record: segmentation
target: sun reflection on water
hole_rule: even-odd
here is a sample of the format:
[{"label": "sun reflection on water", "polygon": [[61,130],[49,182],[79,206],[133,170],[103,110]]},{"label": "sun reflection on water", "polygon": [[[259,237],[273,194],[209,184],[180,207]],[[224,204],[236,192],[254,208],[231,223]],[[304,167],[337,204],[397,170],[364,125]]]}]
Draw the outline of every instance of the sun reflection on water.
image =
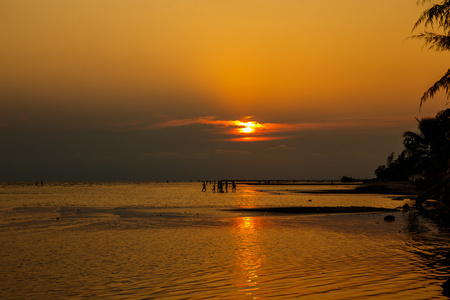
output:
[{"label": "sun reflection on water", "polygon": [[256,291],[260,289],[259,283],[260,283],[261,270],[263,266],[266,257],[262,252],[259,232],[261,225],[261,217],[240,217],[234,219],[235,237],[236,244],[235,257],[236,263],[240,276],[237,283],[238,288],[248,296],[252,296]]},{"label": "sun reflection on water", "polygon": [[241,191],[239,196],[236,200],[236,205],[240,207],[241,208],[252,208],[256,206],[257,204],[257,191],[248,188]]}]

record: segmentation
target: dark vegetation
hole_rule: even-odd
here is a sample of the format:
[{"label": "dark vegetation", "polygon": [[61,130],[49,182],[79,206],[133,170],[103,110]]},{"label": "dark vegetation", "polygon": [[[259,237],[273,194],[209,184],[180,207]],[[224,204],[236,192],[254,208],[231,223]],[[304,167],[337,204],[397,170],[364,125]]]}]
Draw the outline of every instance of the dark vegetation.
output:
[{"label": "dark vegetation", "polygon": [[[444,219],[448,221],[450,212],[450,108],[437,113],[434,117],[423,118],[418,121],[418,132],[407,131],[403,135],[403,142],[404,148],[400,154],[395,157],[393,152],[389,155],[385,164],[378,167],[375,171],[377,179],[385,181],[403,181],[408,180],[415,183],[420,194],[417,198],[416,205],[424,211],[433,215],[437,219]],[[423,4],[431,3],[430,7],[425,9],[413,27],[413,32],[422,26],[422,32],[411,36],[411,38],[423,40],[425,48],[441,52],[450,50],[450,0],[443,0],[438,3],[428,0],[418,0],[418,3]],[[450,69],[448,69],[443,76],[432,85],[422,96],[420,100],[420,108],[428,100],[432,98],[440,91],[445,93],[448,99],[450,95]],[[429,199],[435,199],[433,210],[428,207]]]},{"label": "dark vegetation", "polygon": [[351,177],[345,176],[344,176],[339,180],[343,183],[359,182],[357,181],[360,181]]},{"label": "dark vegetation", "polygon": [[418,120],[418,132],[407,131],[403,135],[403,142],[404,148],[400,154],[394,159],[394,152],[388,156],[386,164],[378,167],[375,171],[378,180],[385,181],[410,181],[415,183],[417,190],[421,193],[418,198],[419,204],[428,198],[439,199],[439,204],[448,207],[450,195],[449,190],[450,176],[449,172],[450,162],[450,109],[446,109],[438,113],[435,117],[425,118]]},{"label": "dark vegetation", "polygon": [[[413,31],[423,24],[423,32],[416,35],[412,35],[411,38],[423,40],[424,42],[424,47],[428,47],[428,49],[441,52],[450,50],[450,0],[444,0],[437,4],[432,5],[431,8],[425,10],[421,15],[413,27]],[[421,106],[429,99],[433,97],[437,92],[441,90],[445,91],[447,98],[450,96],[450,69],[448,69],[442,78],[438,80],[425,92],[421,98],[420,105]],[[418,0],[418,2],[424,4],[428,2],[433,2],[430,0]]]},{"label": "dark vegetation", "polygon": [[[407,131],[403,135],[403,141],[404,149],[396,158],[392,152],[388,157],[385,165],[380,166],[374,171],[379,180],[399,181],[408,180],[415,182],[420,193],[416,199],[416,206],[421,213],[443,225],[450,226],[450,108],[436,114],[436,116],[418,120],[418,132]],[[450,0],[443,0],[438,4],[434,4],[423,12],[415,24],[413,30],[423,25],[425,30],[421,33],[411,37],[424,40],[424,47],[438,51],[450,51]],[[422,96],[420,100],[420,108],[429,99],[434,97],[437,92],[444,91],[448,99],[450,95],[450,69],[448,69],[442,78],[436,81]],[[450,278],[442,284],[443,295],[450,296]],[[428,0],[418,0],[418,2],[424,4],[432,1]]]},{"label": "dark vegetation", "polygon": [[442,179],[449,172],[450,152],[450,108],[440,112],[434,117],[418,120],[418,128],[419,132],[406,131],[403,135],[403,140],[404,150],[394,159],[394,152],[389,155],[385,165],[381,165],[375,171],[377,179],[388,181],[403,181],[410,180],[415,182],[419,185],[418,188],[425,189]]}]

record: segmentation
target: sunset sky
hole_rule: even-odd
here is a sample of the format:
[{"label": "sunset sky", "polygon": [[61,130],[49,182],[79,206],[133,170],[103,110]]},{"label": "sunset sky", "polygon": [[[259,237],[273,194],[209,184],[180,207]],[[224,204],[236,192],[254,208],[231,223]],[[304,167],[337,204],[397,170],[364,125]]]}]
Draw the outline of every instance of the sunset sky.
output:
[{"label": "sunset sky", "polygon": [[391,152],[399,153],[402,148],[402,132],[416,129],[417,118],[433,115],[446,107],[446,98],[442,93],[425,104],[419,113],[419,103],[422,93],[448,70],[448,53],[437,53],[423,48],[421,41],[408,39],[415,22],[424,8],[416,4],[416,0],[378,1],[338,0],[225,0],[2,0],[0,4],[0,180],[135,180],[262,179],[338,179],[342,177],[373,178],[375,168],[384,162]]}]

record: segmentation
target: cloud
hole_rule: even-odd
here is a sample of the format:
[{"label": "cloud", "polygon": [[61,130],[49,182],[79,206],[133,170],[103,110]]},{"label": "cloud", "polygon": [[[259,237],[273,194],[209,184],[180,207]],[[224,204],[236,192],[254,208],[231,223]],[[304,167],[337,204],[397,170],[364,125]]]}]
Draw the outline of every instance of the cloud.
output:
[{"label": "cloud", "polygon": [[158,158],[167,157],[176,157],[180,156],[180,153],[171,151],[155,151],[157,152],[143,153],[143,156],[160,157]]},{"label": "cloud", "polygon": [[163,128],[174,127],[185,126],[195,124],[205,124],[218,125],[222,125],[220,124],[227,121],[222,121],[214,120],[214,117],[198,117],[200,118],[189,119],[175,120],[171,120],[164,122],[156,124],[152,127],[157,128]]},{"label": "cloud", "polygon": [[211,125],[216,132],[220,134],[230,135],[234,137],[222,139],[224,141],[237,141],[241,142],[258,141],[265,141],[288,138],[284,136],[270,136],[271,134],[292,131],[300,130],[304,124],[291,124],[269,123],[262,123],[252,120],[253,116],[247,116],[243,117],[239,120],[221,120],[215,119],[215,117],[208,116],[206,117],[202,117],[187,119],[175,120],[171,120],[153,125],[152,128],[166,128],[192,125],[197,124]]},{"label": "cloud", "polygon": [[251,153],[250,152],[245,150],[236,150],[222,149],[218,149],[214,152],[216,152],[216,154],[242,154],[246,155]]},{"label": "cloud", "polygon": [[298,149],[295,147],[291,147],[283,144],[279,144],[281,145],[268,147],[269,150],[294,150]]},{"label": "cloud", "polygon": [[194,118],[177,120],[170,120],[147,127],[144,129],[166,128],[186,126],[197,124],[209,125],[215,133],[225,135],[231,136],[227,138],[216,139],[216,140],[232,142],[253,142],[270,141],[284,139],[288,139],[293,137],[293,132],[317,130],[327,130],[353,128],[392,128],[404,123],[404,119],[365,119],[343,120],[320,122],[288,123],[264,123],[253,120],[253,116],[245,116],[238,120],[219,120],[212,116]]},{"label": "cloud", "polygon": [[277,140],[291,138],[287,136],[285,137],[279,137],[271,136],[273,137],[254,136],[250,136],[248,137],[238,137],[226,139],[222,139],[222,141],[237,142],[249,142],[268,141]]}]

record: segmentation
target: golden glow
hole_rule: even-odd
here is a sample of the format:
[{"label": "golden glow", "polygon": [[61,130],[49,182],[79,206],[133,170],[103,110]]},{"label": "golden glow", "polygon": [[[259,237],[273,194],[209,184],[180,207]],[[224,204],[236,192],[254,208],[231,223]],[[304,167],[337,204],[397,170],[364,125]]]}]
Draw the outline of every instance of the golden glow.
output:
[{"label": "golden glow", "polygon": [[243,217],[242,220],[243,220],[243,224],[244,228],[248,228],[253,227],[253,222],[251,217]]},{"label": "golden glow", "polygon": [[245,137],[239,137],[227,139],[224,139],[224,141],[235,142],[255,142],[270,141],[284,139],[290,138],[289,136],[283,137],[265,137],[261,136],[253,137],[243,136]]},{"label": "golden glow", "polygon": [[239,122],[238,125],[243,127],[239,129],[239,131],[246,134],[253,133],[255,132],[256,128],[259,128],[263,126],[261,124],[250,121],[246,122]]},{"label": "golden glow", "polygon": [[[190,83],[195,76],[201,88],[210,88],[219,96],[230,97],[226,103],[237,104],[240,99],[255,102],[267,95],[276,96],[284,103],[287,97],[299,98],[292,95],[308,96],[319,92],[328,96],[365,84],[365,88],[379,84],[386,76],[386,66],[397,65],[400,54],[406,66],[422,53],[416,43],[407,48],[402,43],[406,37],[421,9],[407,0],[392,2],[389,9],[403,13],[393,16],[383,3],[364,3],[352,0],[345,4],[314,1],[286,1],[275,5],[269,0],[254,2],[236,1],[176,1],[170,6],[167,1],[108,2],[108,9],[104,9],[100,1],[83,1],[83,5],[74,5],[74,1],[36,1],[25,4],[17,0],[5,0],[0,7],[5,13],[0,21],[3,29],[1,41],[5,46],[0,51],[7,64],[4,74],[11,75],[10,68],[18,68],[16,80],[26,79],[28,83],[44,72],[46,76],[58,79],[63,72],[64,79],[77,83],[85,77],[95,78],[95,85],[107,84],[111,88],[115,82],[122,88],[143,89],[155,80],[179,84],[183,81]],[[327,81],[327,89],[323,88],[323,75],[337,80]],[[420,72],[427,64],[419,61],[414,66]],[[190,74],[184,74],[182,69],[193,70]],[[158,79],[165,69],[169,74]],[[391,75],[399,81],[403,76]],[[121,82],[130,75],[132,80]],[[310,100],[301,103],[310,105]],[[153,74],[159,74],[147,80]],[[439,61],[442,67],[442,56]]]},{"label": "golden glow", "polygon": [[251,208],[256,206],[257,200],[257,191],[250,189],[245,189],[240,192],[240,196],[237,199],[236,205],[242,208]]},{"label": "golden glow", "polygon": [[260,289],[259,284],[261,279],[259,278],[263,264],[265,260],[265,256],[262,252],[261,243],[259,232],[262,220],[258,217],[240,217],[234,219],[234,228],[236,245],[237,251],[235,251],[235,258],[238,269],[241,275],[236,284],[247,297],[252,297],[255,292]]},{"label": "golden glow", "polygon": [[[230,141],[242,141],[246,142],[255,141],[266,141],[276,139],[280,139],[280,137],[275,137],[261,136],[261,135],[290,130],[299,127],[296,125],[268,123],[262,123],[248,120],[253,116],[242,117],[242,120],[217,120],[213,117],[205,117],[192,119],[176,120],[172,120],[154,125],[153,127],[160,128],[183,126],[194,124],[202,124],[213,125],[220,131],[219,133],[231,135],[235,136],[235,137],[223,140]],[[241,136],[245,134],[245,138]]]},{"label": "golden glow", "polygon": [[[371,119],[367,118],[365,119],[345,120],[337,122],[294,123],[261,123],[250,119],[254,117],[248,116],[238,120],[218,120],[213,117],[202,117],[190,119],[175,120],[171,120],[153,125],[151,128],[162,128],[184,126],[195,124],[202,124],[214,126],[214,132],[224,135],[230,135],[230,137],[219,140],[234,142],[255,142],[268,141],[291,138],[293,136],[285,134],[291,132],[309,130],[331,129],[344,128],[350,128],[359,127],[357,128],[383,127],[387,128],[398,125],[398,122],[411,122],[410,118],[406,117],[398,117],[394,120],[390,120],[385,118]],[[141,127],[138,129],[144,129],[150,127]]]},{"label": "golden glow", "polygon": [[[73,104],[82,108],[125,107],[130,110],[165,111],[164,106],[183,108],[190,117],[201,107],[209,113],[237,114],[234,118],[250,113],[266,116],[296,115],[301,120],[316,113],[322,120],[327,121],[357,116],[384,116],[386,106],[394,114],[405,115],[405,111],[417,113],[419,96],[445,71],[442,53],[421,51],[421,41],[405,41],[415,21],[423,9],[408,0],[390,1],[388,10],[384,1],[287,1],[275,2],[271,0],[249,1],[160,0],[148,1],[108,1],[107,10],[103,1],[72,0],[62,1],[44,0],[40,1],[2,0],[0,4],[2,32],[0,36],[0,57],[4,58],[0,72],[0,89],[12,95],[21,95],[31,102]],[[238,125],[233,135],[264,135],[273,129],[264,123],[264,128]],[[257,121],[237,120],[243,123]]]},{"label": "golden glow", "polygon": [[244,133],[250,133],[254,132],[254,128],[253,130],[252,126],[246,126],[248,127],[241,128],[240,131]]}]

